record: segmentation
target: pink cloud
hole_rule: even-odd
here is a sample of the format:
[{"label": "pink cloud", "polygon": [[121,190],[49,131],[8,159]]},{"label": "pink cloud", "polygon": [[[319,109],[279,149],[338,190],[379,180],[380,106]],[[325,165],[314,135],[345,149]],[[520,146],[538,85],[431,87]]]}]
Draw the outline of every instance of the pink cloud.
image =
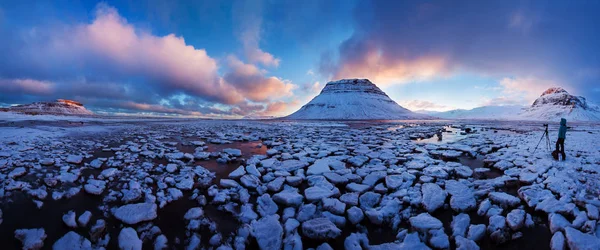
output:
[{"label": "pink cloud", "polygon": [[55,84],[51,82],[47,81],[40,81],[32,79],[0,79],[0,87],[3,92],[16,93],[21,93],[37,95],[51,95],[54,91]]},{"label": "pink cloud", "polygon": [[264,72],[254,65],[245,63],[234,56],[229,56],[227,59],[229,67],[231,71],[224,75],[224,79],[228,84],[234,87],[242,95],[251,101],[262,102],[282,97],[291,96],[295,85],[276,77],[268,77],[264,75]]}]

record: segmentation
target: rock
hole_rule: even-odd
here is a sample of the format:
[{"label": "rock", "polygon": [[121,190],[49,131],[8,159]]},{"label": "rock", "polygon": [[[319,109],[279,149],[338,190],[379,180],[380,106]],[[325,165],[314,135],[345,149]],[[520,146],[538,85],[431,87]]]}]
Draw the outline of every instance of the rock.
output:
[{"label": "rock", "polygon": [[324,240],[331,239],[335,239],[341,235],[341,230],[334,225],[329,219],[325,218],[315,218],[302,223],[302,232],[304,236],[313,239]]},{"label": "rock", "polygon": [[412,227],[416,229],[417,231],[422,232],[426,232],[432,229],[438,229],[442,228],[443,225],[441,221],[434,217],[433,217],[427,213],[422,213],[418,215],[410,218],[409,221]]},{"label": "rock", "polygon": [[432,213],[439,208],[443,206],[446,199],[447,193],[440,187],[436,184],[432,183],[426,183],[421,186],[422,196],[422,203],[424,208],[430,213]]},{"label": "rock", "polygon": [[154,220],[157,216],[157,205],[153,203],[138,203],[136,204],[129,204],[125,205],[113,210],[113,215],[118,219],[123,222],[127,224],[136,224],[143,221],[147,221]]},{"label": "rock", "polygon": [[269,215],[251,223],[251,232],[252,236],[256,238],[258,245],[260,249],[280,249],[282,246],[283,229],[279,221],[279,215]]},{"label": "rock", "polygon": [[92,249],[91,242],[87,239],[73,231],[71,231],[67,233],[53,244],[53,250],[88,250]]},{"label": "rock", "polygon": [[453,219],[451,223],[452,232],[452,236],[456,237],[457,236],[466,237],[468,227],[469,227],[470,222],[470,218],[468,214],[463,213],[453,217]]},{"label": "rock", "polygon": [[551,239],[550,248],[552,250],[563,250],[566,248],[565,241],[565,237],[562,232],[558,232],[554,233]]},{"label": "rock", "polygon": [[99,195],[103,193],[106,187],[106,183],[105,181],[90,179],[88,179],[87,184],[84,185],[84,190],[88,193],[90,194]]},{"label": "rock", "polygon": [[186,249],[190,250],[193,250],[200,249],[201,239],[201,238],[198,234],[194,233],[190,238],[189,242],[186,248]]},{"label": "rock", "polygon": [[355,225],[359,223],[364,219],[364,215],[362,210],[359,208],[355,206],[353,206],[347,210],[347,217],[351,224]]},{"label": "rock", "polygon": [[22,249],[29,250],[34,250],[41,249],[44,245],[44,241],[47,236],[43,228],[37,229],[21,229],[15,230],[15,238],[22,242]]},{"label": "rock", "polygon": [[467,239],[475,241],[479,241],[480,240],[484,237],[485,233],[486,227],[484,224],[479,224],[475,225],[470,225],[469,228],[467,236]]},{"label": "rock", "polygon": [[281,192],[274,195],[273,196],[273,200],[278,203],[287,206],[292,206],[296,207],[303,203],[304,197],[294,190],[285,190]]},{"label": "rock", "polygon": [[585,234],[577,230],[570,227],[565,228],[565,234],[568,245],[571,250],[584,250],[600,249],[600,239],[594,236],[589,234]]},{"label": "rock", "polygon": [[507,214],[506,219],[508,225],[513,231],[517,231],[523,227],[524,225],[525,217],[526,213],[524,210],[520,209],[515,209],[513,210]]},{"label": "rock", "polygon": [[65,224],[66,225],[71,228],[77,228],[76,217],[75,211],[72,210],[63,215],[62,219]]},{"label": "rock", "polygon": [[118,244],[120,249],[125,250],[141,250],[142,248],[142,242],[139,238],[136,231],[132,228],[128,227],[127,228],[123,228],[120,232],[118,236]]},{"label": "rock", "polygon": [[281,191],[282,188],[285,181],[285,177],[280,177],[276,178],[267,184],[267,189],[271,192],[277,192]]},{"label": "rock", "polygon": [[489,194],[489,199],[493,202],[500,205],[501,207],[506,208],[514,207],[518,206],[521,202],[519,198],[505,193],[499,192],[493,192]]},{"label": "rock", "polygon": [[167,164],[166,168],[165,168],[168,173],[175,173],[173,172],[177,171],[178,167],[177,169],[177,164],[169,163],[171,164]]}]

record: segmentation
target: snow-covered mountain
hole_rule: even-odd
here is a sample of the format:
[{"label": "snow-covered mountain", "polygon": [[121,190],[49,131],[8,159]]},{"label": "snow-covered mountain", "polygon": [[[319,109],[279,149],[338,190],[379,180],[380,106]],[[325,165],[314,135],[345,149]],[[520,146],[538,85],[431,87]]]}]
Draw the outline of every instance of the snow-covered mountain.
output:
[{"label": "snow-covered mountain", "polygon": [[431,119],[427,115],[415,113],[402,107],[390,98],[374,84],[367,79],[344,79],[327,83],[319,95],[314,98],[308,103],[292,114],[285,118],[290,119],[338,120],[386,120],[409,119]]},{"label": "snow-covered mountain", "polygon": [[519,116],[524,119],[547,120],[555,120],[561,118],[574,121],[600,121],[600,107],[592,103],[588,103],[584,97],[571,95],[565,90],[559,87],[554,88],[550,88],[542,93],[540,97],[535,100],[531,107],[524,110]]},{"label": "snow-covered mountain", "polygon": [[59,99],[54,102],[35,102],[30,104],[18,105],[10,107],[7,111],[19,113],[29,114],[36,115],[44,114],[57,115],[93,115],[94,113],[88,110],[80,103],[75,101],[62,99]]},{"label": "snow-covered mountain", "polygon": [[565,118],[570,121],[600,121],[600,109],[597,105],[587,102],[584,97],[571,95],[565,90],[559,87],[554,88],[550,88],[542,93],[540,97],[536,99],[530,107],[520,106],[485,106],[476,108],[469,110],[460,109],[443,112],[427,111],[417,111],[421,113],[445,119],[475,119],[498,120],[540,120],[545,121],[558,120],[561,118]]},{"label": "snow-covered mountain", "polygon": [[432,116],[445,119],[484,119],[488,120],[501,119],[518,119],[518,114],[524,110],[525,106],[513,105],[508,106],[485,106],[474,108],[469,110],[461,109],[447,111],[443,112],[419,111]]}]

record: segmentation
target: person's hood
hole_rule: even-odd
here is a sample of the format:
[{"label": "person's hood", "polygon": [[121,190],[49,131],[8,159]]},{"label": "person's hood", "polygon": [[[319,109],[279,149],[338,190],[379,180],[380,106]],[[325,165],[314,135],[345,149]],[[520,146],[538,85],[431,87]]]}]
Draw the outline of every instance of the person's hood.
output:
[{"label": "person's hood", "polygon": [[561,120],[560,125],[565,126],[566,126],[566,124],[567,120],[565,118],[561,118]]}]

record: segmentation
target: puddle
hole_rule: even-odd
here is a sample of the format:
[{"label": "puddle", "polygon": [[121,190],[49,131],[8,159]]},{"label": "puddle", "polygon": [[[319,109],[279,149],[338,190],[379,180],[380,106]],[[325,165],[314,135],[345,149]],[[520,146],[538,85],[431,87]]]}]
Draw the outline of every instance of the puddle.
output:
[{"label": "puddle", "polygon": [[255,155],[265,155],[267,150],[266,146],[262,144],[262,141],[255,141],[247,142],[249,141],[240,142],[236,141],[231,143],[225,144],[216,144],[208,143],[206,151],[209,152],[221,152],[223,149],[230,148],[240,149],[242,152],[242,157],[247,159]]},{"label": "puddle", "polygon": [[[102,213],[98,208],[102,201],[100,197],[96,197],[80,193],[71,198],[55,201],[51,199],[46,199],[41,209],[38,209],[32,201],[31,197],[21,192],[16,191],[11,197],[13,202],[9,202],[3,201],[1,205],[3,213],[3,221],[0,227],[0,241],[3,249],[21,249],[21,242],[14,237],[14,231],[18,229],[44,228],[47,235],[44,244],[44,249],[50,249],[53,243],[69,231],[74,231],[89,238],[89,227],[94,224],[96,220],[102,218]],[[92,215],[91,219],[86,228],[71,229],[66,226],[62,220],[62,216],[70,210],[74,210],[78,216],[86,211],[90,211]],[[107,219],[107,227],[111,226]],[[113,237],[117,237],[116,233]]]},{"label": "puddle", "polygon": [[415,143],[424,144],[422,143],[439,144],[444,144],[458,141],[468,137],[472,135],[473,134],[466,134],[464,135],[460,133],[465,131],[459,128],[455,128],[450,126],[445,126],[444,129],[445,131],[442,132],[442,136],[441,141],[436,134],[434,136],[429,138],[421,139],[414,140]]},{"label": "puddle", "polygon": [[467,166],[473,170],[475,171],[475,169],[480,168],[485,168],[490,170],[482,173],[473,172],[473,176],[478,179],[493,179],[501,176],[505,174],[501,171],[497,169],[493,168],[487,168],[487,166],[484,162],[484,157],[480,155],[479,155],[474,158],[469,156],[463,155],[459,157],[458,158],[459,162],[463,165]]}]

